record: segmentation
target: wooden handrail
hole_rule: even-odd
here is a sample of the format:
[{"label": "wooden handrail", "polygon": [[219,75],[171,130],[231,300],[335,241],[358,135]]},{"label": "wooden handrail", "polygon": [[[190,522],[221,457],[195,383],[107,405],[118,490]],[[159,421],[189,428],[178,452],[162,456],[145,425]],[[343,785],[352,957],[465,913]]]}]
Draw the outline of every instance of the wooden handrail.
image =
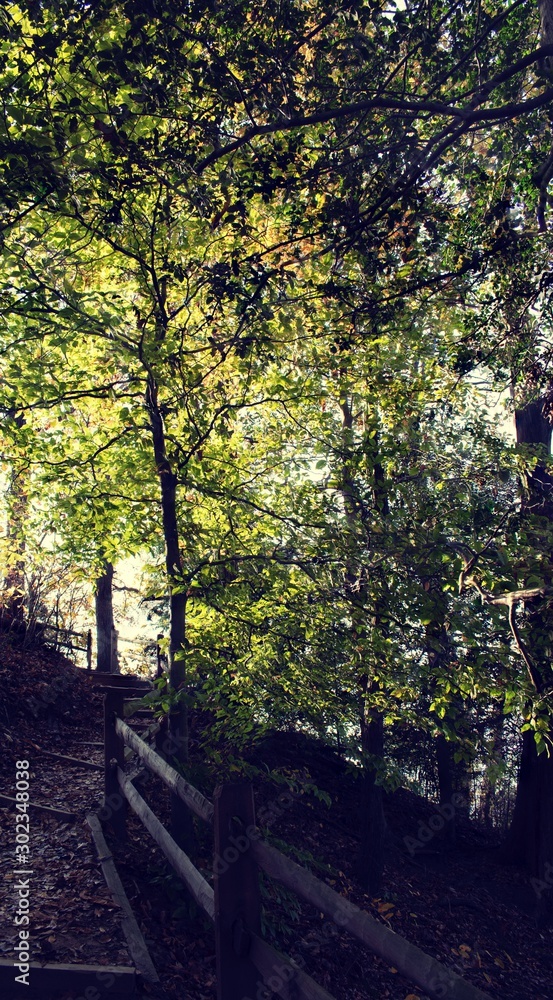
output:
[{"label": "wooden handrail", "polygon": [[200,818],[209,824],[213,823],[214,808],[212,803],[204,797],[202,793],[189,783],[151,748],[121,719],[117,718],[115,722],[116,733],[120,736],[124,743],[135,751],[146,766],[163,780],[166,785]]},{"label": "wooden handrail", "polygon": [[126,776],[119,766],[117,772],[119,788],[130,806],[137,815],[184,882],[198,904],[213,921],[214,919],[214,891],[195,867],[184,851],[179,848],[173,839]]},{"label": "wooden handrail", "polygon": [[137,971],[146,981],[159,983],[159,977],[154,967],[143,936],[118,874],[112,855],[105,840],[99,818],[94,812],[86,815],[86,821],[90,829],[96,849],[99,863],[102,869],[106,883],[111,891],[114,900],[123,913],[122,929],[128,944],[132,959]]},{"label": "wooden handrail", "polygon": [[[332,919],[335,924],[353,935],[374,953],[393,966],[409,980],[418,985],[431,1000],[490,1000],[489,996],[359,908],[305,869],[259,838],[261,834],[248,837],[248,848],[260,868]],[[174,841],[126,777],[119,766],[117,770],[118,783],[122,793],[185,882],[200,906],[214,919],[213,890]],[[201,819],[211,824],[214,818],[214,805],[143,741],[120,717],[115,717],[114,728],[121,741],[136,752],[146,767],[161,778],[168,787]],[[250,929],[250,957],[264,977],[274,975],[274,968],[283,969],[282,988],[274,990],[284,998],[290,997],[290,984],[292,980],[298,997],[304,1000],[333,1000],[330,996],[286,956],[282,956]]]},{"label": "wooden handrail", "polygon": [[306,870],[263,841],[256,840],[251,842],[251,850],[259,866],[269,875],[282,883],[303,899],[313,905],[346,930],[422,989],[433,1000],[489,1000],[489,996],[463,979],[405,939],[377,921]]},{"label": "wooden handrail", "polygon": [[256,934],[250,934],[250,940],[249,957],[261,974],[265,982],[271,984],[270,988],[286,1000],[293,998],[299,1000],[334,1000],[336,999],[306,973],[289,957],[280,953],[267,942]]},{"label": "wooden handrail", "polygon": [[[193,897],[204,912],[215,922],[215,896],[214,891],[183,851],[179,847],[120,768],[116,770],[119,787],[129,805],[137,815],[175,870],[185,883]],[[245,929],[248,942],[248,956],[265,981],[273,981],[277,993],[286,1000],[290,997],[290,983],[294,983],[294,996],[301,1000],[335,1000],[332,996],[320,986],[291,959],[278,951],[256,934]],[[228,983],[234,997],[234,983]]]}]

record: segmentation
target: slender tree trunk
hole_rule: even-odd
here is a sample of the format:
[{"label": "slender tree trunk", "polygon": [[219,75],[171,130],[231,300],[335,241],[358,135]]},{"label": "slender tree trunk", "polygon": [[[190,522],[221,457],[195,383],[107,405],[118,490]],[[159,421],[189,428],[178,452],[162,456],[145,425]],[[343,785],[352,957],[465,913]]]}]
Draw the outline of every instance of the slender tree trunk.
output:
[{"label": "slender tree trunk", "polygon": [[103,564],[103,572],[96,582],[95,593],[95,608],[97,645],[96,668],[99,671],[108,673],[117,672],[117,659],[116,642],[114,642],[115,630],[113,610],[113,582],[114,568],[112,563],[106,560]]},{"label": "slender tree trunk", "polygon": [[[426,652],[430,670],[429,687],[429,695],[433,698],[439,672],[446,669],[452,657],[448,634],[445,626],[447,611],[447,601],[442,591],[427,581],[424,587],[428,588],[434,604],[433,619],[426,627]],[[439,804],[451,807],[453,794],[457,791],[453,744],[443,733],[438,733],[435,742],[435,754],[438,785]],[[444,830],[445,839],[452,844],[456,837],[456,821],[457,809],[447,821]],[[441,721],[437,719],[438,727]]]},{"label": "slender tree trunk", "polygon": [[[488,828],[492,829],[494,825],[498,826],[502,823],[497,811],[493,812],[493,806],[495,795],[495,785],[486,774],[483,781],[480,800],[479,815],[481,819]],[[500,703],[498,703],[490,727],[493,744],[491,753],[495,759],[499,758],[502,754],[504,746],[504,725],[505,717]]]},{"label": "slender tree trunk", "polygon": [[[384,715],[374,704],[380,685],[362,668],[359,675],[362,768],[360,802],[360,842],[357,863],[357,871],[362,884],[375,896],[379,891],[382,883],[385,850],[386,824],[383,807],[383,789],[378,780],[378,765],[384,757]],[[348,460],[348,452],[353,453],[353,416],[350,404],[345,400],[341,405],[343,417],[343,435],[344,457],[342,467],[342,492],[346,514],[352,528],[352,536],[363,535],[363,509],[358,497],[358,491]],[[346,575],[352,594],[352,631],[360,638],[368,631],[379,632],[383,627],[381,617],[386,608],[377,601],[372,615],[369,611],[370,602],[366,585],[357,579],[353,561]],[[382,466],[378,459],[378,437],[373,438],[374,452],[371,456],[374,505],[384,521],[388,513],[385,481]],[[369,671],[375,673],[374,664]]]},{"label": "slender tree trunk", "polygon": [[[533,730],[523,732],[523,743],[513,818],[503,849],[503,855],[506,860],[524,865],[530,873],[536,890],[539,917],[544,924],[553,921],[553,887],[551,876],[553,869],[553,756],[545,752],[538,755]],[[527,642],[540,688],[550,687],[552,679],[550,649],[553,639],[553,617],[544,602],[527,616]],[[536,546],[540,545],[540,521],[542,526],[553,519],[553,479],[539,462],[526,483],[526,495],[522,508],[528,523],[527,533],[536,537]],[[551,427],[545,408],[549,400],[541,399],[527,405],[516,413],[517,444],[541,444],[549,454],[551,445]]]},{"label": "slender tree trunk", "polygon": [[[549,876],[553,870],[553,756],[546,753],[538,754],[533,734],[531,730],[523,732],[523,744],[513,819],[504,850],[506,856],[523,863],[533,875],[533,881],[541,888],[537,891],[539,919],[544,923],[553,923],[553,885]],[[543,444],[548,456],[551,452],[551,398],[542,398],[530,403],[515,413],[517,444]],[[552,613],[539,608],[530,615],[534,620],[533,632],[538,641],[532,643],[535,650],[534,661],[541,683],[551,687],[551,637],[553,633]],[[553,479],[539,463],[527,483],[528,500],[525,505],[530,514],[540,514],[553,523]],[[553,43],[553,0],[538,0],[540,19],[540,44],[547,45]],[[541,229],[545,228],[544,214],[547,195],[547,183],[543,178],[541,186],[538,218]],[[541,62],[541,70],[551,76],[553,60],[549,57]]]},{"label": "slender tree trunk", "polygon": [[[169,681],[173,692],[184,690],[186,681],[186,608],[187,598],[180,547],[177,513],[177,500],[178,478],[172,468],[167,456],[164,422],[159,404],[157,386],[153,377],[148,374],[146,404],[149,413],[155,459],[160,485],[167,576],[170,600]],[[166,755],[185,768],[188,761],[188,720],[186,704],[180,702],[170,711]],[[184,849],[191,850],[193,843],[193,826],[189,811],[179,798],[172,795],[171,824],[173,837]]]}]

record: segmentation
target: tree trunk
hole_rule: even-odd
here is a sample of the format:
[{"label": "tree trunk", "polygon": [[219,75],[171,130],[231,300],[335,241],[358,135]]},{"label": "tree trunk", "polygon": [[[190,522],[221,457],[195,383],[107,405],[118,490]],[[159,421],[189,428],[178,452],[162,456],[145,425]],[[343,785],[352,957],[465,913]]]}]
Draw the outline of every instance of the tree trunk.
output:
[{"label": "tree trunk", "polygon": [[[553,0],[538,0],[538,4],[540,16],[540,45],[543,46],[553,44]],[[550,70],[551,60],[546,60],[546,68]]]},{"label": "tree trunk", "polygon": [[536,914],[540,925],[550,925],[553,921],[553,758],[545,752],[538,756],[533,731],[529,730],[523,733],[523,742],[513,819],[501,853],[506,862],[521,865],[530,873],[532,886],[536,895]]},{"label": "tree trunk", "polygon": [[[504,860],[524,865],[532,876],[532,883],[536,889],[539,919],[545,924],[553,921],[553,884],[550,876],[553,864],[553,756],[545,752],[538,755],[533,730],[523,732],[523,743],[513,818],[503,849]],[[528,521],[528,533],[536,534],[536,546],[539,546],[539,521],[553,521],[553,480],[542,463],[538,464],[526,481],[526,496],[521,507]],[[527,645],[533,660],[540,687],[551,686],[551,667],[547,652],[553,633],[553,621],[551,613],[543,603],[528,615]],[[541,444],[549,454],[551,443],[551,426],[545,412],[547,400],[539,399],[516,411],[517,444]]]},{"label": "tree trunk", "polygon": [[[495,784],[486,772],[482,783],[479,807],[479,818],[490,830],[501,825],[502,819],[497,810],[492,809],[496,798]],[[494,716],[490,725],[492,745],[491,753],[494,759],[501,757],[504,746],[504,727],[505,717],[502,711],[501,703],[498,702]],[[504,802],[503,796],[500,801]]]},{"label": "tree trunk", "polygon": [[116,641],[114,644],[115,629],[113,611],[113,581],[114,569],[113,564],[106,560],[103,564],[103,573],[96,581],[95,594],[95,606],[97,645],[96,668],[100,672],[111,673],[117,671]]},{"label": "tree trunk", "polygon": [[[386,823],[383,808],[383,789],[378,777],[378,766],[384,755],[384,715],[373,705],[380,688],[379,682],[371,678],[363,665],[358,678],[361,707],[360,716],[362,767],[360,802],[360,842],[357,863],[357,871],[362,884],[374,895],[378,894],[382,883],[385,849]],[[364,531],[364,509],[349,463],[349,455],[353,455],[353,413],[350,405],[347,400],[341,402],[344,454],[341,472],[341,489],[347,518],[352,528],[352,536]],[[385,610],[385,602],[377,600],[372,615],[369,610],[370,603],[367,588],[358,578],[353,563],[347,570],[346,576],[352,595],[352,632],[360,639],[368,630],[374,633],[383,630],[382,614]],[[388,514],[387,494],[383,467],[379,459],[378,435],[371,437],[371,451],[368,463],[372,473],[374,506],[384,522]],[[369,673],[376,674],[375,664],[371,664]]]},{"label": "tree trunk", "polygon": [[[178,477],[174,472],[167,456],[164,423],[159,403],[157,386],[152,375],[148,375],[146,397],[146,405],[149,415],[155,459],[160,485],[167,576],[170,602],[169,681],[173,692],[184,691],[186,680],[186,611],[187,595],[180,549],[177,510]],[[188,719],[186,705],[181,701],[174,706],[169,715],[168,738],[165,753],[184,769],[188,761]],[[193,827],[190,812],[177,795],[171,795],[171,828],[173,837],[182,848],[190,852],[194,841]]]},{"label": "tree trunk", "polygon": [[[449,639],[445,626],[447,608],[445,596],[437,586],[427,579],[425,583],[425,589],[432,600],[433,608],[433,619],[426,627],[426,652],[429,669],[428,691],[432,702],[440,671],[446,669],[450,658]],[[440,805],[450,805],[455,790],[453,750],[451,742],[440,731],[435,740],[435,753],[439,800]],[[446,822],[444,833],[446,839],[452,843],[455,839],[456,832],[455,813]],[[440,721],[437,717],[436,724],[440,727]]]}]

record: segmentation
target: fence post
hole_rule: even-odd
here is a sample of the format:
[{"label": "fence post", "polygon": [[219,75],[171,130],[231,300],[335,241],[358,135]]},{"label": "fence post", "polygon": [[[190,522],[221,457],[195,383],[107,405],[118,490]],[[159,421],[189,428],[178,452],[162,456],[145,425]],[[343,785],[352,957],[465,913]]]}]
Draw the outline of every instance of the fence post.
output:
[{"label": "fence post", "polygon": [[214,793],[214,830],[215,840],[214,877],[215,930],[217,973],[217,1000],[255,1000],[262,978],[249,958],[250,932],[260,933],[260,901],[257,866],[250,850],[251,842],[257,838],[252,785],[245,783],[220,785]]},{"label": "fence post", "polygon": [[124,692],[113,689],[106,689],[104,700],[104,746],[105,754],[104,777],[104,807],[116,837],[120,840],[126,840],[126,801],[119,789],[117,774],[117,765],[124,769],[124,744],[117,734],[115,728],[115,717],[123,718]]},{"label": "fence post", "polygon": [[168,734],[168,721],[166,716],[160,719],[159,728],[154,738],[154,744],[155,750],[162,758],[166,760],[168,756],[167,752]]},{"label": "fence post", "polygon": [[91,672],[92,664],[92,633],[90,629],[87,631],[86,642],[87,664],[87,670]]}]

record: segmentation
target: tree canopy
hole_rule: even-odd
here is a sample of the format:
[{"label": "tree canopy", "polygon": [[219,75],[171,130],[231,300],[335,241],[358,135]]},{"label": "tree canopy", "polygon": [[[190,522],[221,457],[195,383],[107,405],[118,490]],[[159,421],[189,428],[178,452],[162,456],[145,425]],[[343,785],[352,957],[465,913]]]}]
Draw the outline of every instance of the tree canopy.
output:
[{"label": "tree canopy", "polygon": [[[549,684],[535,687],[535,618],[523,611],[526,602],[550,603],[550,509],[526,502],[539,477],[548,486],[549,436],[509,438],[506,414],[536,404],[547,423],[551,405],[550,181],[553,176],[551,121],[553,40],[548,27],[548,2],[461,0],[229,3],[28,1],[1,9],[0,346],[3,456],[9,476],[19,478],[32,517],[18,519],[28,545],[45,530],[88,579],[133,552],[155,563],[154,594],[167,593],[173,733],[186,744],[185,702],[192,688],[236,746],[264,725],[298,725],[338,743],[372,775],[372,785],[414,777],[418,767],[409,734],[445,745],[452,770],[493,764],[492,738],[502,714],[514,714],[542,754],[549,754]],[[536,656],[547,655],[550,633],[545,614]],[[444,793],[442,755],[432,780]]]}]

